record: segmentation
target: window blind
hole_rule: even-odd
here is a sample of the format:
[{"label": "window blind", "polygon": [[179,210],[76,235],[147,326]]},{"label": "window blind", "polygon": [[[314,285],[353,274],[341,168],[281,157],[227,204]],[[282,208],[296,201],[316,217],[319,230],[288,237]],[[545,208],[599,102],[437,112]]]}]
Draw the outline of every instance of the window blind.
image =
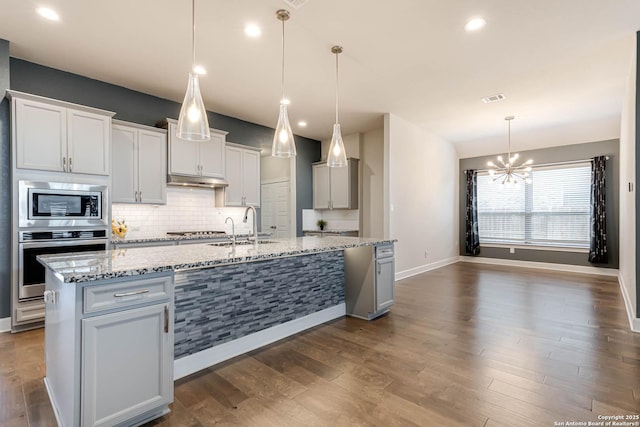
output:
[{"label": "window blind", "polygon": [[481,243],[498,243],[528,245],[540,245],[589,248],[590,218],[590,186],[591,166],[589,162],[582,163],[535,167],[530,174],[531,184],[504,185],[493,183],[487,172],[479,173],[477,181],[479,234]]}]

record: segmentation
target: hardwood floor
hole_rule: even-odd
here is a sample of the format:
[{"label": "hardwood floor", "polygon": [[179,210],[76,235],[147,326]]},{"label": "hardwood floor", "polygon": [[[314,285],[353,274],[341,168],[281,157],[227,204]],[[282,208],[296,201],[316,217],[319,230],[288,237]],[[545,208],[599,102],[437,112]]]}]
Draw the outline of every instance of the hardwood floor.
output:
[{"label": "hardwood floor", "polygon": [[[397,282],[397,302],[390,314],[371,322],[350,318],[339,319],[177,381],[171,414],[148,424],[152,426],[200,426],[221,425],[266,426],[554,426],[554,422],[597,421],[599,415],[636,415],[640,413],[640,334],[631,334],[616,278],[460,263]],[[41,380],[44,375],[43,330],[14,334],[0,334],[0,426],[46,426],[56,424]]]}]

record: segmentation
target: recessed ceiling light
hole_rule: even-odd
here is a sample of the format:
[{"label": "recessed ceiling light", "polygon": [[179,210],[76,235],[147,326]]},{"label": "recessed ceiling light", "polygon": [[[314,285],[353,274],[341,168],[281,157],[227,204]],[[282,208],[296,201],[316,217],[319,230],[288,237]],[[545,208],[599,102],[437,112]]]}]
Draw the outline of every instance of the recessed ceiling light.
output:
[{"label": "recessed ceiling light", "polygon": [[307,122],[302,120],[298,122],[298,126],[301,127],[305,127],[307,126]]},{"label": "recessed ceiling light", "polygon": [[201,75],[206,75],[206,70],[203,66],[199,65],[195,65],[193,68],[193,72],[196,74]]},{"label": "recessed ceiling light", "polygon": [[486,20],[480,17],[478,17],[469,20],[464,27],[466,31],[470,31],[469,32],[478,30],[482,28],[486,25]]},{"label": "recessed ceiling light", "polygon": [[46,19],[54,21],[58,21],[60,18],[57,12],[52,9],[45,7],[40,7],[36,9],[36,10],[38,14]]},{"label": "recessed ceiling light", "polygon": [[262,32],[260,27],[258,25],[250,23],[245,26],[244,30],[245,34],[249,37],[256,38],[260,36]]}]

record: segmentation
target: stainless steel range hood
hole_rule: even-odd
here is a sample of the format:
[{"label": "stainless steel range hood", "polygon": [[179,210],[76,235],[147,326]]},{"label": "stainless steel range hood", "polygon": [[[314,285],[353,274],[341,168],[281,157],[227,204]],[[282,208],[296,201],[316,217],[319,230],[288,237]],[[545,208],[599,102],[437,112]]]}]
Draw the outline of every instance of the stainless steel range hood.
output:
[{"label": "stainless steel range hood", "polygon": [[167,175],[167,185],[176,186],[196,187],[213,188],[223,188],[229,185],[227,181],[221,178],[206,177],[198,176],[189,176],[171,175]]}]

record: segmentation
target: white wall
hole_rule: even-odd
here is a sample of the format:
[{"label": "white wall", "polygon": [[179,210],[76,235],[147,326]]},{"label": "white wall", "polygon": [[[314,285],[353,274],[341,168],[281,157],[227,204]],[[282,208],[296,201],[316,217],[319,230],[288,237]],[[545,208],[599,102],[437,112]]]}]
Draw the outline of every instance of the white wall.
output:
[{"label": "white wall", "polygon": [[395,115],[387,114],[385,118],[385,145],[388,150],[388,160],[389,236],[398,240],[396,247],[396,277],[401,278],[416,274],[457,261],[458,255],[458,216],[457,212],[458,162],[457,154],[452,144],[413,124]]},{"label": "white wall", "polygon": [[382,128],[367,132],[362,135],[360,149],[360,190],[359,197],[361,236],[366,237],[375,237],[380,238],[384,236],[383,217],[383,211],[384,203],[383,199],[384,179],[384,130]]},{"label": "white wall", "polygon": [[636,125],[635,121],[636,107],[636,52],[634,46],[634,51],[625,99],[623,105],[621,124],[620,147],[620,216],[619,220],[620,228],[620,245],[619,278],[633,329],[640,332],[640,319],[635,318],[637,313],[636,298],[636,215],[635,203],[637,188],[632,192],[628,192],[629,183],[635,184],[635,167]]},{"label": "white wall", "polygon": [[260,175],[261,182],[290,177],[290,159],[273,157],[270,155],[265,156],[261,156]]}]

